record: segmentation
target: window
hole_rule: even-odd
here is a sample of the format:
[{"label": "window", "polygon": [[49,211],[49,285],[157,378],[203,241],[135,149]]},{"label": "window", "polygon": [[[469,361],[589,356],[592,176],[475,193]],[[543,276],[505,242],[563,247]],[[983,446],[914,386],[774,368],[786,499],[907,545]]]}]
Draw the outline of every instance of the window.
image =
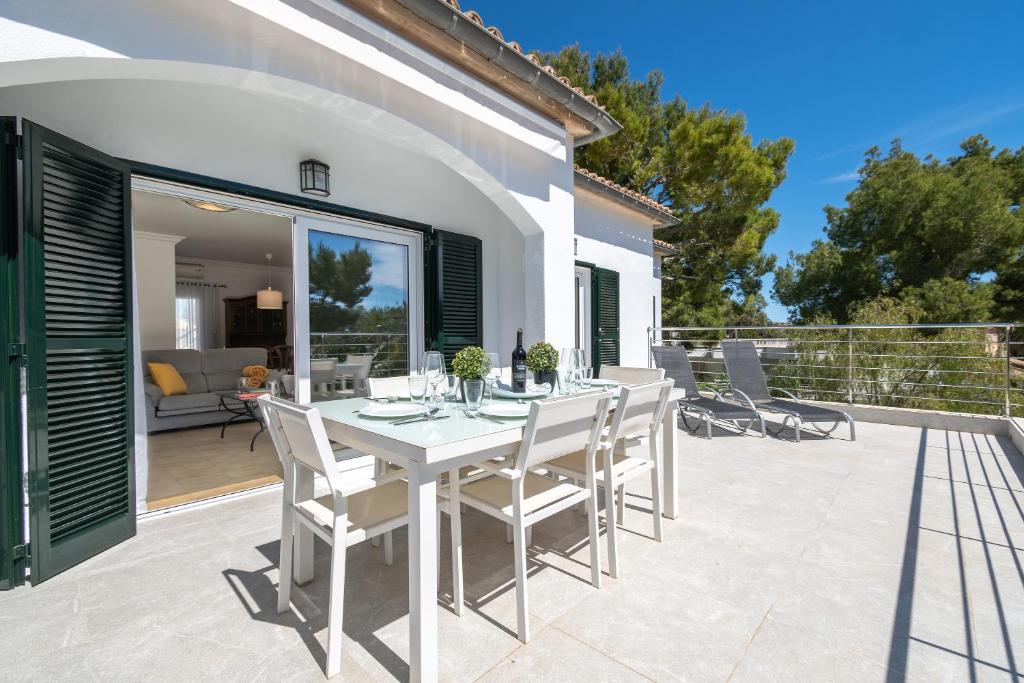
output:
[{"label": "window", "polygon": [[176,296],[176,349],[200,349],[201,329],[201,304],[198,298],[194,296]]}]

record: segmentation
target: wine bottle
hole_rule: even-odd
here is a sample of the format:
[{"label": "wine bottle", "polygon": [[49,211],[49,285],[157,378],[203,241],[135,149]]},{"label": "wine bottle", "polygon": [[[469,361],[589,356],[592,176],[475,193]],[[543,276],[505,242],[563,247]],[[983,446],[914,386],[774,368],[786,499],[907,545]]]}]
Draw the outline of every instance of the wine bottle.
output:
[{"label": "wine bottle", "polygon": [[521,328],[517,330],[517,344],[512,355],[512,390],[517,393],[524,393],[526,389],[527,368],[526,363],[526,352],[523,346],[523,332]]}]

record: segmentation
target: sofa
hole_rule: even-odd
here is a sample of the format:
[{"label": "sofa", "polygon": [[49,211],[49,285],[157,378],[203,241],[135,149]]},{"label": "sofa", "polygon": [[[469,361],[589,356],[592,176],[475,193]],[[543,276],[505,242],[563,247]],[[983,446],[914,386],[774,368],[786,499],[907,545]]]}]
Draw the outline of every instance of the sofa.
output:
[{"label": "sofa", "polygon": [[[220,396],[215,392],[237,390],[237,384],[243,368],[250,365],[267,365],[267,351],[262,348],[225,348],[202,351],[192,350],[154,350],[142,352],[143,385],[146,398],[147,433],[151,433],[180,428],[222,423],[232,415],[221,409]],[[188,393],[183,395],[165,396],[150,375],[148,368],[150,362],[172,364],[178,371],[187,385]],[[280,373],[271,370],[268,378],[276,378]]]}]

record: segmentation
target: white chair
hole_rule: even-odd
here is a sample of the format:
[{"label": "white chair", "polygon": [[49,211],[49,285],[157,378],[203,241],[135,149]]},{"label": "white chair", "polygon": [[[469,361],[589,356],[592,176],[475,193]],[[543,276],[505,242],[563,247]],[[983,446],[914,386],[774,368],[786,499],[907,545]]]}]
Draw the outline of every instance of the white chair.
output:
[{"label": "white chair", "polygon": [[623,384],[640,384],[658,381],[665,378],[665,372],[663,368],[652,368],[634,367],[610,365],[602,365],[599,369],[599,375],[601,379],[613,380]]},{"label": "white chair", "polygon": [[[277,610],[282,613],[288,610],[293,573],[293,544],[300,525],[308,528],[332,547],[326,675],[330,678],[340,671],[346,547],[408,524],[407,485],[400,472],[344,486],[318,409],[263,395],[259,400],[266,424],[284,469],[284,489],[281,532],[279,592]],[[302,469],[325,477],[332,493],[319,498],[300,497],[296,489],[296,477]],[[394,560],[386,551],[384,560],[390,565]]]},{"label": "white chair", "polygon": [[[600,445],[602,451],[597,455],[596,472],[592,486],[604,488],[609,550],[609,574],[616,579],[619,575],[617,527],[624,520],[625,482],[649,472],[652,494],[652,510],[655,541],[662,541],[661,492],[661,475],[657,444],[657,434],[666,410],[674,381],[669,379],[633,386],[623,386],[610,427]],[[589,452],[580,451],[543,463],[543,470],[579,481],[591,481],[587,476]],[[613,509],[618,509],[618,525],[613,518]],[[642,440],[647,440],[648,449],[642,449]],[[619,505],[613,504],[616,491]]]},{"label": "white chair", "polygon": [[318,397],[330,399],[335,398],[337,380],[336,376],[338,360],[335,358],[310,359],[310,379],[312,387],[320,391],[317,391]]},{"label": "white chair", "polygon": [[369,378],[367,379],[369,397],[378,399],[390,397],[409,398],[410,394],[408,385],[409,375],[404,376],[380,377]]},{"label": "white chair", "polygon": [[[497,463],[482,463],[481,467],[493,475],[466,484],[455,480],[449,488],[449,510],[457,516],[461,502],[513,526],[517,606],[517,633],[521,641],[528,642],[530,637],[527,586],[526,531],[532,525],[580,502],[587,501],[591,555],[591,581],[599,589],[601,582],[595,478],[595,457],[611,402],[611,392],[592,392],[575,396],[555,398],[532,403],[519,450],[510,467]],[[581,487],[572,482],[556,480],[528,471],[548,460],[583,449],[586,486]],[[461,550],[461,525],[453,519],[452,532],[456,609],[461,610],[462,581]]]},{"label": "white chair", "polygon": [[342,391],[348,392],[348,380],[352,379],[352,395],[358,396],[367,394],[367,382],[375,354],[347,354],[344,365],[349,366],[359,366],[354,371],[350,368],[347,368],[343,371],[339,373],[338,378]]}]

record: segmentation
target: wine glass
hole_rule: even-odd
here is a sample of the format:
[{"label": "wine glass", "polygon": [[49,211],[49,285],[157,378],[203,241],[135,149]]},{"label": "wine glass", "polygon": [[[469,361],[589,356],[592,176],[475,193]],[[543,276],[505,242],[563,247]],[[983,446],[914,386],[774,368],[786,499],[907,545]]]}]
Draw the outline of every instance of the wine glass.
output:
[{"label": "wine glass", "polygon": [[493,401],[493,389],[501,375],[500,359],[498,353],[485,353],[486,358],[485,367],[482,367],[482,376],[485,382],[487,395],[487,399]]},{"label": "wine glass", "polygon": [[576,358],[576,349],[566,347],[561,350],[557,371],[558,375],[559,391],[563,394],[571,394],[573,390]]},{"label": "wine glass", "polygon": [[445,377],[445,365],[443,355],[439,352],[431,351],[424,354],[422,360],[422,371],[430,386],[429,396],[432,401],[436,393],[437,388],[440,383]]}]

